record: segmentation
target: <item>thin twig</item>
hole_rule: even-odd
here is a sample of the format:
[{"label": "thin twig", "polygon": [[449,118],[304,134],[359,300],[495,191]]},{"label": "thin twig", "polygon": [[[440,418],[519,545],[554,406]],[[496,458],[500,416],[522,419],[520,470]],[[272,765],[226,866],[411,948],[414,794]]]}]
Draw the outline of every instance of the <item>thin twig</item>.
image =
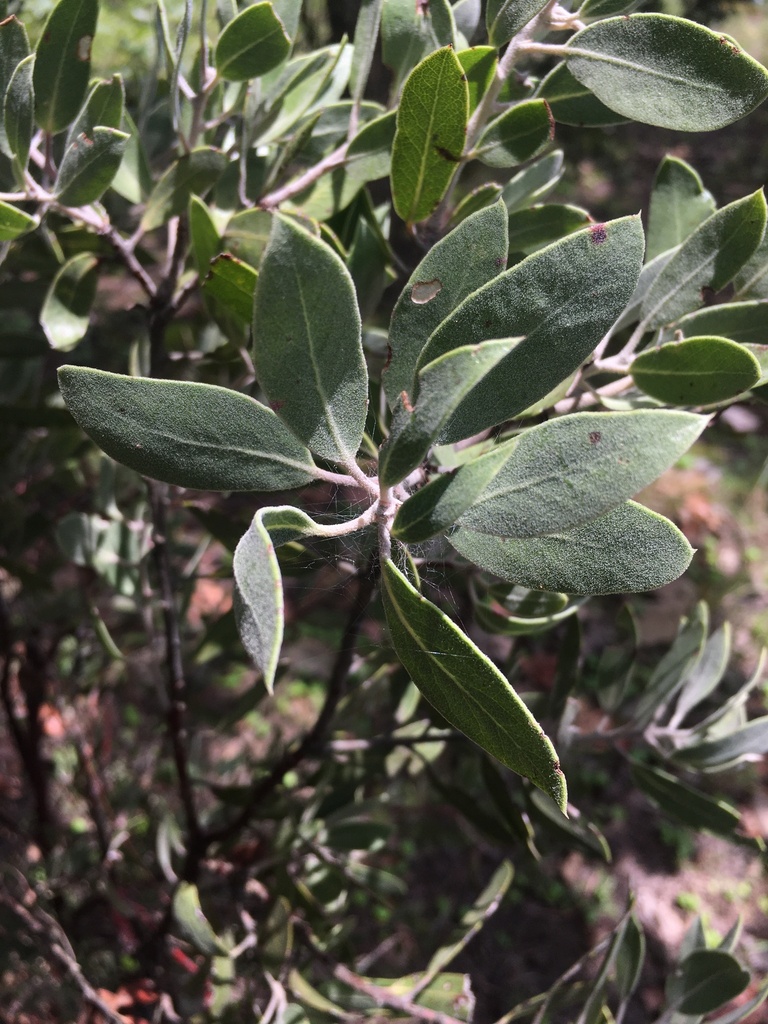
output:
[{"label": "thin twig", "polygon": [[104,235],[124,264],[126,268],[139,283],[148,297],[153,300],[157,291],[155,284],[141,265],[135,255],[133,246],[123,238],[114,226],[110,225]]},{"label": "thin twig", "polygon": [[171,575],[170,561],[167,543],[167,491],[165,485],[150,480],[148,485],[153,524],[153,557],[160,588],[160,603],[164,625],[165,651],[166,691],[168,704],[166,720],[190,842],[194,844],[201,834],[189,769],[185,720],[186,716],[186,682],[182,657],[179,621]]},{"label": "thin twig", "polygon": [[428,1024],[465,1024],[456,1018],[448,1014],[418,1004],[405,997],[398,996],[390,990],[374,983],[358,975],[342,964],[336,964],[331,968],[334,978],[372,999],[378,1006],[390,1008],[409,1015]]},{"label": "thin twig", "polygon": [[261,208],[269,210],[277,208],[281,203],[300,193],[325,174],[344,163],[349,143],[346,142],[301,175],[281,188],[276,190],[261,198],[258,204]]}]

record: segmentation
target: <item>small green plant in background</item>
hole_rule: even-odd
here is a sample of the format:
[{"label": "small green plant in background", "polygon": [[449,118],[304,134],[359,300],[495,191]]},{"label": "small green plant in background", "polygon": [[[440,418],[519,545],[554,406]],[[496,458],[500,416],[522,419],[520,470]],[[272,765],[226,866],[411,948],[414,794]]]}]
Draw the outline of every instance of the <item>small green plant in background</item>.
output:
[{"label": "small green plant in background", "polygon": [[[674,820],[748,843],[738,811],[696,781],[768,750],[768,719],[745,714],[763,666],[734,694],[722,685],[731,650],[728,624],[710,633],[708,607],[699,604],[649,678],[638,684],[635,623],[623,612],[619,641],[581,678],[579,621],[590,596],[653,591],[683,574],[694,552],[674,523],[631,499],[685,454],[720,408],[760,396],[768,382],[766,205],[762,190],[719,209],[694,169],[675,156],[663,160],[653,186],[645,231],[638,215],[597,223],[585,209],[545,201],[564,172],[557,125],[604,126],[631,120],[679,131],[713,131],[745,116],[768,96],[768,73],[729,37],[675,16],[625,13],[626,4],[588,0],[576,11],[538,0],[474,2],[363,0],[353,40],[299,53],[300,0],[249,3],[187,4],[177,26],[157,3],[158,66],[135,103],[126,101],[122,77],[90,81],[90,55],[99,12],[98,0],[59,0],[31,52],[23,23],[12,15],[0,24],[0,89],[3,93],[0,227],[6,271],[44,280],[44,295],[20,296],[0,334],[6,365],[23,368],[5,403],[19,460],[30,459],[24,427],[51,431],[73,487],[93,478],[93,442],[124,470],[102,460],[93,512],[68,510],[55,520],[56,539],[66,558],[109,589],[108,608],[86,587],[87,628],[102,648],[77,643],[77,664],[97,695],[125,658],[115,616],[142,618],[165,669],[165,730],[178,790],[155,814],[162,914],[135,942],[145,974],[180,944],[199,958],[186,983],[165,963],[162,977],[181,1012],[234,1021],[248,991],[268,1020],[345,1019],[355,1015],[468,1021],[474,1004],[464,976],[446,970],[499,905],[513,878],[507,860],[424,970],[376,980],[349,967],[350,893],[389,929],[406,892],[395,864],[379,856],[390,830],[388,780],[417,778],[488,840],[538,853],[541,829],[607,857],[607,840],[567,799],[566,771],[580,749],[620,749],[637,787]],[[189,664],[214,666],[236,643],[222,615],[196,648],[183,610],[211,537],[231,551],[236,629],[260,676],[234,720],[252,712],[290,670],[281,657],[293,576],[307,592],[327,561],[336,561],[335,654],[320,710],[299,739],[273,742],[247,784],[221,782],[194,750]],[[501,1019],[553,1020],[577,1001],[579,1023],[624,1017],[645,958],[642,931],[630,908],[604,942],[558,984]],[[693,936],[670,980],[662,1022],[716,1011],[750,982],[725,939],[716,949]],[[562,631],[557,676],[550,694],[520,692],[452,615],[446,590],[431,581],[457,575],[467,621],[502,639]],[[253,875],[268,878],[264,914],[231,914],[215,929],[200,908],[200,884],[253,833],[270,851],[253,853]],[[21,716],[6,689],[5,711],[38,802],[38,842],[49,859],[58,847],[34,723],[42,705],[26,696]],[[192,501],[206,539],[179,574],[180,489],[259,495],[236,505],[250,523]],[[113,281],[135,290],[140,309],[122,325],[124,341],[101,352],[88,327],[100,290]],[[482,773],[484,805],[441,768],[455,743]],[[386,103],[367,88],[378,44],[391,75]],[[591,734],[576,725],[576,709],[587,697],[604,710],[603,725]],[[57,359],[63,408],[39,360],[41,332]],[[105,1012],[67,949],[61,961],[87,1001]],[[4,612],[6,678],[18,668],[12,616]],[[109,866],[115,838],[97,821],[101,863]],[[721,1021],[743,1019],[767,994],[766,988]],[[728,302],[708,304],[728,286]]]}]

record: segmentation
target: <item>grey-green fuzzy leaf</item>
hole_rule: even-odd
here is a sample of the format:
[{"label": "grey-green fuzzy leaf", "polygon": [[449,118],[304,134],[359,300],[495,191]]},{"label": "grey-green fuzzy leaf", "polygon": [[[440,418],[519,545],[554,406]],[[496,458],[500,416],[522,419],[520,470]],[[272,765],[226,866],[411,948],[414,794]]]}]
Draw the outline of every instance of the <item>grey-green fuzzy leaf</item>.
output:
[{"label": "grey-green fuzzy leaf", "polygon": [[307,449],[300,445],[269,409],[245,395],[213,385],[129,377],[67,365],[59,370],[60,386],[68,407],[81,427],[108,455],[142,474],[181,486],[209,490],[269,491],[296,488],[313,480],[313,464]]},{"label": "grey-green fuzzy leaf", "polygon": [[646,261],[681,244],[705,220],[715,212],[716,206],[714,198],[704,187],[700,177],[695,169],[679,158],[667,155],[662,161],[657,172],[650,201],[646,253]]}]

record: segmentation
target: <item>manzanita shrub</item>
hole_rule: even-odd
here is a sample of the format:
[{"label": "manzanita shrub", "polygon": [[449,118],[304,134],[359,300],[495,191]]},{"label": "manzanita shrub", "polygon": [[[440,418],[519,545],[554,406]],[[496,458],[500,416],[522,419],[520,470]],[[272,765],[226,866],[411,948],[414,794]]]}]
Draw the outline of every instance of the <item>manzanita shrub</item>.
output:
[{"label": "manzanita shrub", "polygon": [[[645,224],[637,214],[599,224],[582,208],[545,201],[564,173],[557,126],[607,126],[631,120],[680,131],[714,131],[747,115],[768,96],[768,73],[730,37],[678,17],[632,11],[626,0],[587,0],[576,10],[542,0],[362,0],[353,38],[312,51],[301,45],[301,0],[186,4],[174,32],[162,0],[157,5],[158,72],[127,105],[121,75],[92,82],[89,65],[99,0],[58,0],[31,50],[23,23],[11,14],[0,23],[0,90],[3,100],[0,230],[8,270],[25,267],[35,244],[53,251],[57,266],[37,315],[50,347],[75,361],[58,369],[61,394],[71,416],[103,453],[147,480],[147,501],[132,512],[147,528],[137,534],[111,499],[100,517],[72,512],[57,527],[60,546],[74,561],[98,572],[135,609],[151,549],[165,638],[167,717],[183,825],[163,823],[160,846],[171,906],[142,948],[157,956],[169,934],[198,956],[197,987],[175,983],[180,1012],[238,1021],[244,990],[257,992],[263,1020],[320,1021],[382,1015],[448,1022],[470,1019],[473,1002],[465,977],[445,970],[500,901],[512,878],[508,862],[424,971],[399,979],[371,980],[343,965],[348,926],[337,918],[355,886],[386,900],[400,893],[398,879],[375,864],[382,824],[373,804],[399,770],[429,779],[487,842],[535,846],[537,821],[602,855],[606,840],[569,810],[565,770],[580,746],[622,746],[637,786],[667,813],[695,827],[741,838],[739,812],[696,785],[696,776],[754,758],[768,749],[768,718],[747,721],[745,707],[761,669],[736,693],[718,691],[730,653],[728,625],[709,635],[707,607],[700,604],[654,672],[637,684],[632,620],[591,681],[607,727],[588,738],[573,724],[580,688],[578,613],[590,596],[653,591],[685,573],[694,551],[675,524],[632,499],[689,450],[717,410],[758,393],[768,380],[766,202],[761,190],[718,209],[694,168],[671,156],[659,166]],[[240,639],[262,680],[248,698],[253,707],[285,677],[283,577],[343,558],[350,596],[338,604],[346,623],[320,715],[303,738],[273,751],[237,793],[201,776],[188,743],[186,649],[172,551],[179,492],[166,487],[254,494],[251,523],[234,547],[235,613]],[[620,1021],[631,1003],[644,959],[642,930],[630,909],[583,970],[502,1019]],[[202,915],[197,888],[212,850],[224,856],[245,830],[284,817],[258,872],[271,879],[266,919],[245,936],[235,914],[218,936]],[[732,954],[736,932],[712,950],[700,929],[688,937],[660,1021],[699,1020],[743,991],[750,978]],[[551,695],[523,694],[456,620],[444,583],[461,576],[473,636],[519,637],[558,628],[564,635],[557,684]],[[84,343],[99,282],[116,266],[141,291],[146,325],[124,346],[95,368]],[[435,759],[462,735],[474,742],[492,807],[484,811],[438,771]],[[367,86],[379,49],[390,75],[386,103]],[[36,424],[74,432],[69,417],[51,397]],[[202,525],[227,544],[233,526],[198,506]],[[108,655],[120,657],[99,608],[90,609]],[[766,994],[765,987],[720,1022],[743,1020]],[[366,695],[391,685],[400,698],[379,700],[373,721]],[[85,998],[104,1012],[99,996],[69,967]],[[79,457],[93,464],[93,448],[76,433]],[[335,847],[333,830],[346,824],[350,834]],[[233,643],[220,628],[208,644]],[[299,771],[305,796],[290,798]],[[369,641],[353,651],[366,622]]]}]

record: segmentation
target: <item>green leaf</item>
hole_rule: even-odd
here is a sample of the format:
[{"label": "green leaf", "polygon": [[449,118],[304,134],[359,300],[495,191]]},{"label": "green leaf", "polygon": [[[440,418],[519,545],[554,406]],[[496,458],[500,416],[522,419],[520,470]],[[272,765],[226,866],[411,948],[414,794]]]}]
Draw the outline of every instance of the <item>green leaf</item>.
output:
[{"label": "green leaf", "polygon": [[587,27],[572,36],[567,45],[566,62],[573,76],[590,90],[609,108],[632,120],[680,131],[711,131],[722,127],[745,116],[768,96],[768,72],[727,37],[685,19],[659,14],[637,14],[607,19]]},{"label": "green leaf", "polygon": [[408,223],[417,222],[429,216],[443,197],[462,155],[468,117],[468,89],[461,66],[453,50],[448,46],[430,55],[411,72],[405,85],[397,114],[397,124],[393,147],[391,178],[394,207],[399,216]]},{"label": "green leaf", "polygon": [[657,255],[683,243],[698,226],[715,212],[716,206],[714,198],[704,187],[699,174],[686,162],[676,157],[667,155],[662,161],[656,175],[650,201],[646,254],[647,262]]},{"label": "green leaf", "polygon": [[528,255],[586,226],[593,221],[588,211],[574,206],[554,204],[532,206],[509,215],[509,238],[510,252]]},{"label": "green leaf", "polygon": [[529,590],[522,587],[514,587],[502,604],[492,598],[475,606],[475,617],[479,626],[489,632],[502,636],[516,636],[533,635],[550,629],[574,615],[584,602],[579,599],[570,602],[568,595]]},{"label": "green leaf", "polygon": [[502,358],[518,343],[521,339],[505,339],[459,348],[445,354],[423,368],[418,375],[418,399],[413,407],[408,399],[401,399],[395,409],[389,438],[380,450],[379,475],[383,487],[389,487],[401,481],[420,464],[433,442],[465,397]]},{"label": "green leaf", "polygon": [[681,622],[679,633],[670,649],[658,663],[646,685],[635,710],[635,721],[644,725],[649,723],[655,714],[659,715],[663,707],[679,690],[691,670],[696,664],[704,648],[709,625],[709,610],[705,602],[699,601],[689,619]]},{"label": "green leaf", "polygon": [[[683,455],[707,425],[707,418],[682,412],[639,410],[627,413],[579,413],[554,419],[529,429],[506,446],[505,453],[492,452],[478,460],[495,463],[497,470],[490,483],[458,523],[479,532],[518,538],[536,537],[571,529],[599,517],[618,506],[653,481]],[[461,468],[456,476],[457,484],[468,467]]]},{"label": "green leaf", "polygon": [[39,222],[37,218],[29,215],[16,207],[0,200],[0,242],[10,241],[37,227]]},{"label": "green leaf", "polygon": [[616,962],[616,982],[620,997],[624,1001],[630,997],[639,984],[646,951],[646,943],[643,930],[633,913],[629,918],[623,942],[619,950]]},{"label": "green leaf", "polygon": [[284,622],[283,594],[280,569],[274,549],[281,545],[316,532],[316,524],[305,514],[292,506],[259,509],[237,546],[233,560],[235,587],[235,614],[241,639],[249,655],[262,673],[267,691],[272,692],[282,643]]},{"label": "green leaf", "polygon": [[111,186],[114,191],[133,204],[141,203],[152,189],[152,179],[146,154],[137,127],[128,113],[123,110],[122,128],[129,136],[121,164]]},{"label": "green leaf", "polygon": [[486,22],[490,43],[497,48],[503,46],[537,15],[547,4],[541,0],[488,0],[486,12]]},{"label": "green leaf", "polygon": [[734,286],[737,299],[768,299],[768,232],[765,232],[762,241],[751,257],[734,278]]},{"label": "green leaf", "polygon": [[80,253],[69,260],[59,269],[47,293],[40,315],[41,325],[52,347],[59,351],[69,351],[81,341],[89,327],[90,313],[95,295],[98,278],[98,259],[89,253]]},{"label": "green leaf", "polygon": [[725,338],[713,337],[695,337],[679,342],[673,342],[643,352],[631,363],[630,372],[638,387],[653,398],[671,405],[704,406],[720,402],[746,391],[760,380],[761,374],[759,362],[749,350]]},{"label": "green leaf", "polygon": [[121,164],[128,138],[122,131],[106,127],[94,127],[90,135],[83,132],[74,138],[66,150],[59,168],[54,190],[57,200],[64,205],[76,207],[86,205],[99,199],[109,186]]},{"label": "green leaf", "polygon": [[462,221],[472,214],[491,206],[500,199],[503,187],[495,182],[489,182],[478,186],[464,196],[456,206],[451,217],[450,228],[455,228]]},{"label": "green leaf", "polygon": [[313,465],[309,452],[294,439],[269,409],[243,394],[213,385],[130,377],[74,366],[63,366],[59,371],[60,386],[66,403],[80,426],[108,455],[140,473],[178,486],[209,490],[266,491],[296,488],[313,480]]},{"label": "green leaf", "polygon": [[97,126],[118,129],[122,128],[124,108],[124,89],[121,76],[117,73],[110,80],[100,81],[94,85],[77,117],[68,131],[66,146],[68,146],[83,132],[90,135]]},{"label": "green leaf", "polygon": [[502,198],[510,214],[517,210],[542,200],[554,189],[564,173],[564,153],[560,150],[555,150],[539,159],[513,176],[504,188]]},{"label": "green leaf", "polygon": [[182,881],[176,890],[173,900],[173,915],[183,938],[199,952],[207,956],[228,955],[228,950],[215,933],[204,914],[200,905],[198,890],[195,885]]},{"label": "green leaf", "polygon": [[740,821],[739,812],[732,805],[702,793],[661,769],[649,767],[633,762],[631,766],[632,776],[636,784],[664,811],[677,820],[697,830],[706,829],[719,835],[732,836]]},{"label": "green leaf", "polygon": [[716,689],[723,679],[729,659],[731,647],[731,630],[729,622],[725,622],[706,642],[697,660],[687,673],[677,701],[671,725],[679,724],[684,721],[688,714]]},{"label": "green leaf", "polygon": [[565,63],[558,63],[541,82],[536,91],[536,97],[547,100],[555,122],[579,127],[601,127],[625,123],[626,119],[605,105],[585,86],[572,75]]},{"label": "green leaf", "polygon": [[455,44],[455,27],[450,3],[446,0],[431,0],[428,6],[420,8],[411,0],[384,0],[381,19],[382,61],[393,73],[392,91],[396,96],[409,72],[425,57],[441,47]]},{"label": "green leaf", "polygon": [[639,278],[644,236],[637,216],[590,226],[532,255],[474,292],[433,332],[418,361],[422,366],[458,345],[475,344],[488,339],[525,335],[525,339],[489,374],[460,407],[441,440],[445,444],[468,437],[520,413],[547,394],[585,360],[627,304]]},{"label": "green leaf", "polygon": [[90,77],[91,49],[98,16],[98,0],[59,0],[49,15],[40,35],[36,51],[33,76],[36,122],[43,130],[53,133],[59,132],[74,120],[84,99]]},{"label": "green leaf", "polygon": [[199,197],[192,195],[190,199],[188,215],[192,257],[195,267],[201,279],[207,274],[211,262],[217,254],[221,252],[222,246],[217,227],[208,207]]},{"label": "green leaf", "polygon": [[565,780],[552,745],[506,679],[446,615],[418,593],[391,561],[387,560],[382,566],[383,598],[389,628],[396,653],[416,685],[441,716],[512,770],[528,778],[552,798],[564,812],[567,804]]},{"label": "green leaf", "polygon": [[353,57],[350,75],[350,92],[354,101],[361,101],[364,94],[374,56],[379,34],[383,0],[361,0],[359,12],[356,23],[353,44]]},{"label": "green leaf", "polygon": [[741,344],[763,345],[768,342],[768,302],[764,300],[722,304],[704,308],[682,317],[673,326],[662,331],[661,341],[671,341],[680,330],[686,338],[698,336],[720,336]]},{"label": "green leaf", "polygon": [[32,88],[32,80],[35,55],[31,54],[17,66],[11,77],[4,100],[3,113],[5,138],[8,148],[14,159],[14,169],[20,184],[24,184],[24,173],[27,166],[31,141],[34,130],[34,94]]},{"label": "green leaf", "polygon": [[740,994],[750,982],[750,975],[733,956],[721,950],[699,949],[690,954],[678,967],[674,977],[675,988],[679,993],[672,1004],[681,1014],[704,1014],[715,1010]]},{"label": "green leaf", "polygon": [[279,65],[289,55],[291,43],[280,20],[275,13],[272,4],[266,0],[248,6],[229,22],[220,35],[215,51],[214,62],[218,74],[227,81],[243,82],[263,75]]},{"label": "green leaf", "polygon": [[514,105],[489,124],[481,136],[471,155],[489,167],[506,168],[523,163],[535,155],[554,138],[554,123],[548,103],[542,99],[534,99]]},{"label": "green leaf", "polygon": [[272,225],[272,215],[265,210],[249,209],[235,214],[228,222],[224,233],[222,245],[225,250],[257,269],[268,243]]},{"label": "green leaf", "polygon": [[758,190],[752,195],[736,201],[718,211],[701,224],[669,259],[648,290],[641,307],[642,322],[648,330],[665,325],[703,305],[705,290],[718,291],[728,284],[753,253],[762,239],[766,222],[766,203],[762,191]]},{"label": "green leaf", "polygon": [[[14,15],[0,20],[0,102],[4,99],[13,74],[18,66],[29,54],[29,43],[25,27]],[[0,117],[0,150],[10,157],[14,155],[8,144],[5,134],[2,117]],[[32,96],[29,100],[30,108],[32,105]],[[31,91],[31,78],[29,83]]]},{"label": "green leaf", "polygon": [[295,435],[321,456],[347,464],[353,462],[363,434],[367,410],[367,376],[361,341],[361,325],[352,279],[338,256],[328,246],[288,219],[278,215],[274,218],[272,235],[261,264],[254,302],[254,361],[258,378],[273,407]]},{"label": "green leaf", "polygon": [[238,322],[245,326],[250,324],[253,316],[253,300],[258,276],[256,271],[248,264],[225,252],[215,257],[210,264],[208,272],[202,283],[203,294],[221,303],[224,308],[235,317]]},{"label": "green leaf", "polygon": [[497,203],[468,217],[447,235],[433,246],[415,269],[394,308],[389,329],[390,362],[383,374],[383,383],[390,406],[394,407],[401,392],[412,393],[417,360],[420,353],[432,333],[466,297],[498,275],[506,266],[508,243],[506,211],[502,202]]},{"label": "green leaf", "polygon": [[755,1010],[759,1008],[768,996],[768,984],[766,982],[754,997],[747,1002],[724,1014],[711,1020],[708,1024],[738,1024],[742,1021],[747,1021],[751,1013]]},{"label": "green leaf", "polygon": [[220,151],[211,147],[201,147],[181,157],[172,164],[159,180],[151,194],[141,221],[142,231],[149,231],[161,226],[171,218],[185,211],[192,194],[202,195],[217,182],[225,170],[228,161],[226,155]]},{"label": "green leaf", "polygon": [[456,55],[459,62],[467,79],[469,106],[469,114],[473,113],[493,80],[498,63],[498,57],[496,49],[490,46],[478,46],[458,51]]},{"label": "green leaf", "polygon": [[535,589],[577,594],[629,593],[655,589],[677,578],[689,565],[693,552],[683,534],[667,519],[633,502],[628,502],[598,519],[570,530],[559,531],[555,534],[525,540],[496,537],[461,527],[449,536],[450,543],[467,559],[507,581]]},{"label": "green leaf", "polygon": [[768,715],[754,720],[725,736],[703,741],[676,751],[675,758],[700,770],[721,769],[745,758],[753,759],[768,753]]}]

